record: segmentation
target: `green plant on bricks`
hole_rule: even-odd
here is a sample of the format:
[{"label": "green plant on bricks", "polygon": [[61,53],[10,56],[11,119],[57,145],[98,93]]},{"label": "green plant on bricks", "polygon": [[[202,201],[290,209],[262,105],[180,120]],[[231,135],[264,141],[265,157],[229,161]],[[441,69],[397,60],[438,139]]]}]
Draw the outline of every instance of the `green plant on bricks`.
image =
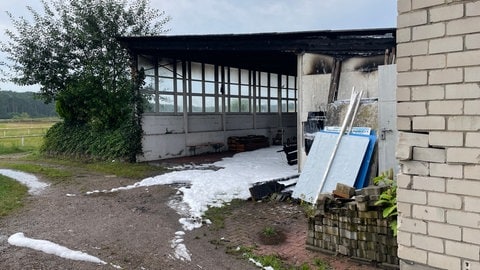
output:
[{"label": "green plant on bricks", "polygon": [[384,186],[388,188],[385,191],[381,193],[379,198],[375,205],[384,206],[383,213],[383,218],[391,218],[390,224],[390,228],[392,229],[394,236],[397,236],[397,221],[396,217],[398,216],[397,205],[397,184],[395,179],[394,181],[394,176],[393,169],[383,172],[378,176],[373,179],[374,185]]}]

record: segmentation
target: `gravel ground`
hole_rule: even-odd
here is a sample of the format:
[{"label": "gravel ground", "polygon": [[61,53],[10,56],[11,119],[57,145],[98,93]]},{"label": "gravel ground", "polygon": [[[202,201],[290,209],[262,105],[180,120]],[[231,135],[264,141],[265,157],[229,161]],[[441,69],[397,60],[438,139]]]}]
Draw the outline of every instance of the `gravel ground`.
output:
[{"label": "gravel ground", "polygon": [[[39,195],[28,197],[24,208],[8,216],[0,218],[0,269],[114,269],[114,265],[127,269],[257,269],[250,263],[226,254],[207,241],[189,241],[185,243],[191,254],[191,261],[177,259],[171,242],[175,237],[175,232],[183,230],[178,221],[179,215],[167,205],[176,193],[175,187],[165,186],[145,187],[108,194],[84,195],[87,190],[106,189],[132,184],[135,180],[119,178],[114,176],[93,174],[89,172],[78,172],[74,178],[66,183],[52,185]],[[7,238],[16,232],[23,232],[26,237],[47,240],[74,250],[78,250],[99,258],[109,264],[101,265],[93,263],[69,260],[30,249],[8,245]]]}]

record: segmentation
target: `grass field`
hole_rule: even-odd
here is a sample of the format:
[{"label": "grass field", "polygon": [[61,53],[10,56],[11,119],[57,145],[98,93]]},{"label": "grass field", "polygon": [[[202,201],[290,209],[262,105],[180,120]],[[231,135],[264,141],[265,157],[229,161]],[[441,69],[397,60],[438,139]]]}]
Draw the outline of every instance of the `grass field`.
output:
[{"label": "grass field", "polygon": [[5,154],[26,152],[38,150],[43,142],[43,137],[51,126],[56,123],[58,119],[50,118],[46,119],[19,120],[17,121],[5,120],[0,121],[0,154]]}]

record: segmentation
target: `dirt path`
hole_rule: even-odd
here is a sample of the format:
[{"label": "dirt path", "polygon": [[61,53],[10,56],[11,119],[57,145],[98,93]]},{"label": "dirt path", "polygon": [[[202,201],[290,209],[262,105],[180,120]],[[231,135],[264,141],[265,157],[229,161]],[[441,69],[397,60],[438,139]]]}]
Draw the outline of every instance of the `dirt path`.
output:
[{"label": "dirt path", "polygon": [[[110,263],[126,269],[259,269],[247,262],[226,254],[207,241],[188,241],[186,245],[191,254],[191,261],[176,259],[172,243],[176,232],[183,230],[178,221],[179,215],[167,205],[176,193],[176,188],[167,186],[158,186],[146,188],[140,188],[107,194],[84,195],[86,191],[112,188],[131,184],[137,181],[113,176],[98,175],[87,172],[77,172],[74,178],[67,183],[52,185],[39,195],[28,197],[25,207],[10,216],[0,218],[0,269],[115,269]],[[97,257],[110,264],[106,265],[69,260],[26,248],[12,246],[7,243],[8,236],[21,231],[28,237],[48,240],[71,249],[81,251]]]}]

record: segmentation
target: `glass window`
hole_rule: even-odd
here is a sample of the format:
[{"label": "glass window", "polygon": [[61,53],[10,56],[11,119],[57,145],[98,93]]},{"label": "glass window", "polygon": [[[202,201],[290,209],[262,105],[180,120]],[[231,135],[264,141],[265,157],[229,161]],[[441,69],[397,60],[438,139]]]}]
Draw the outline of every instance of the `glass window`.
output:
[{"label": "glass window", "polygon": [[272,87],[271,89],[270,87],[270,97],[273,98],[277,98],[278,96],[278,89],[276,87]]},{"label": "glass window", "polygon": [[192,96],[192,112],[202,112],[203,110],[203,101],[202,96]]},{"label": "glass window", "polygon": [[239,85],[237,84],[231,84],[230,87],[230,95],[234,96],[238,96],[239,94]]},{"label": "glass window", "polygon": [[173,68],[174,70],[174,63],[172,63],[172,60],[168,60],[164,59],[162,60],[160,60],[158,64],[158,74],[159,76],[168,77],[174,77]]},{"label": "glass window", "polygon": [[146,76],[144,80],[144,82],[143,89],[153,91],[155,91],[155,78],[151,76]]},{"label": "glass window", "polygon": [[183,96],[179,95],[176,96],[177,100],[177,112],[182,113],[183,111]]},{"label": "glass window", "polygon": [[295,112],[296,110],[295,101],[289,101],[288,104],[288,112]]},{"label": "glass window", "polygon": [[239,72],[237,68],[230,68],[230,83],[239,83]]},{"label": "glass window", "polygon": [[278,85],[278,75],[276,74],[270,74],[270,86],[273,87],[277,87]]},{"label": "glass window", "polygon": [[244,96],[249,96],[249,86],[247,85],[241,85],[240,87],[241,91],[241,95]]},{"label": "glass window", "polygon": [[250,102],[249,98],[241,98],[240,101],[241,106],[240,107],[240,111],[243,112],[250,112]]},{"label": "glass window", "polygon": [[202,65],[199,63],[192,62],[191,65],[191,79],[196,80],[202,80]]},{"label": "glass window", "polygon": [[213,82],[205,82],[205,94],[215,94],[215,83]]},{"label": "glass window", "polygon": [[239,112],[239,99],[237,98],[230,98],[230,112]]},{"label": "glass window", "polygon": [[149,112],[155,112],[155,103],[156,105],[155,95],[156,94],[152,93],[146,92],[148,93],[144,93],[144,97],[146,102],[144,104],[144,111],[148,113]]},{"label": "glass window", "polygon": [[205,112],[215,112],[215,97],[211,96],[206,96],[205,99]]},{"label": "glass window", "polygon": [[263,97],[268,97],[268,88],[266,87],[261,87],[260,90],[260,96]]},{"label": "glass window", "polygon": [[268,112],[268,100],[266,99],[260,99],[260,110],[258,111],[263,112]]},{"label": "glass window", "polygon": [[268,86],[268,73],[264,72],[260,72],[260,85],[263,86]]},{"label": "glass window", "polygon": [[176,90],[177,88],[177,93],[181,94],[182,92],[183,94],[183,80],[179,79],[177,79],[177,86]]},{"label": "glass window", "polygon": [[215,79],[215,70],[214,65],[205,64],[204,66],[205,70],[205,80],[213,82]]},{"label": "glass window", "polygon": [[160,78],[159,81],[160,86],[159,87],[159,91],[162,92],[173,92],[173,84],[174,80],[170,78]]},{"label": "glass window", "polygon": [[296,96],[296,91],[294,90],[289,90],[288,93],[288,97],[289,99],[293,99],[296,98],[295,94]]},{"label": "glass window", "polygon": [[241,84],[249,84],[249,71],[244,69],[242,69],[241,72]]},{"label": "glass window", "polygon": [[174,96],[172,95],[160,95],[160,100],[159,105],[160,103],[159,110],[161,112],[174,112]]},{"label": "glass window", "polygon": [[197,94],[201,94],[202,92],[202,82],[200,81],[191,81],[191,93]]},{"label": "glass window", "polygon": [[278,101],[274,99],[271,99],[270,102],[270,112],[275,113],[273,112],[278,112]]}]

